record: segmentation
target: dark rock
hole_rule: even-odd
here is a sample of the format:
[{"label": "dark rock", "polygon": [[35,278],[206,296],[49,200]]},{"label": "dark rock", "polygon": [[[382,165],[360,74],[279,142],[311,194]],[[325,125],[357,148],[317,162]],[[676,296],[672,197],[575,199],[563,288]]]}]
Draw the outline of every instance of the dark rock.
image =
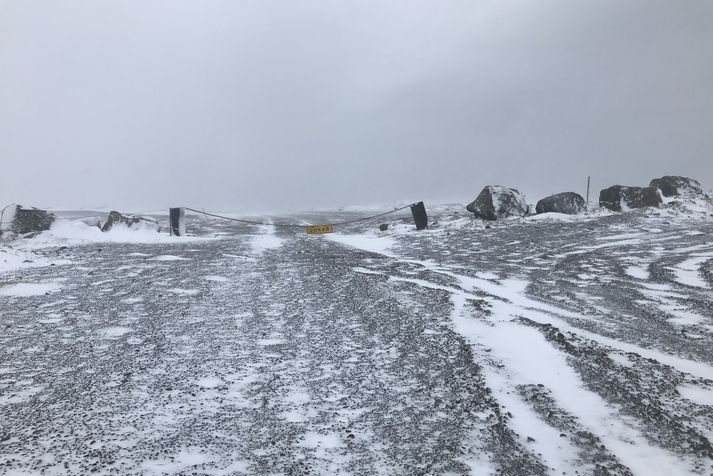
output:
[{"label": "dark rock", "polygon": [[120,213],[116,211],[111,211],[104,225],[102,226],[101,231],[106,232],[110,230],[114,225],[122,223],[129,225],[132,223],[127,217],[125,217]]},{"label": "dark rock", "polygon": [[388,224],[380,224],[379,226],[379,230],[383,232],[388,230],[389,226]]},{"label": "dark rock", "polygon": [[646,207],[657,207],[662,201],[657,189],[652,187],[631,187],[616,185],[602,190],[601,189],[599,201],[600,205],[610,210],[620,212],[630,209]]},{"label": "dark rock", "polygon": [[664,176],[660,178],[654,179],[650,182],[650,187],[660,189],[664,197],[671,197],[681,195],[693,196],[698,195],[703,195],[703,191],[698,181],[686,177],[678,176]]},{"label": "dark rock", "polygon": [[578,214],[584,212],[586,208],[585,199],[580,195],[573,192],[564,192],[541,199],[536,206],[536,213],[546,213],[550,212],[568,214]]},{"label": "dark rock", "polygon": [[466,209],[477,217],[487,220],[495,220],[515,216],[523,217],[527,215],[528,211],[528,206],[524,196],[515,189],[499,186],[486,186],[474,201],[467,205]]},{"label": "dark rock", "polygon": [[10,229],[17,234],[38,233],[49,229],[56,218],[53,214],[41,209],[33,208],[26,208],[17,204]]},{"label": "dark rock", "polygon": [[157,222],[149,218],[137,216],[126,216],[116,211],[111,211],[105,223],[101,229],[102,232],[106,232],[112,229],[115,225],[122,224],[131,229],[137,229],[143,227],[148,227],[160,232],[160,227]]}]

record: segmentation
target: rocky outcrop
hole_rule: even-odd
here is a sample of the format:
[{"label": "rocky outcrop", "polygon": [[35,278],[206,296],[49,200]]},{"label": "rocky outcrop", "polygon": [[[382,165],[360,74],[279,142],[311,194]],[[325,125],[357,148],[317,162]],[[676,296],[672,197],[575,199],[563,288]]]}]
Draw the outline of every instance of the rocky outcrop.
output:
[{"label": "rocky outcrop", "polygon": [[658,189],[666,197],[672,197],[681,195],[686,196],[694,196],[703,195],[703,191],[698,181],[686,177],[678,176],[664,176],[664,177],[653,179],[650,183],[650,187]]},{"label": "rocky outcrop", "polygon": [[15,233],[21,235],[29,233],[36,233],[49,230],[55,219],[54,214],[37,208],[27,208],[17,205],[10,225],[10,230]]},{"label": "rocky outcrop", "polygon": [[537,214],[544,213],[557,213],[570,214],[572,215],[584,212],[586,208],[585,199],[579,194],[572,192],[564,192],[541,199],[537,204],[535,209]]},{"label": "rocky outcrop", "polygon": [[467,205],[466,209],[478,218],[489,220],[495,220],[514,216],[521,217],[528,215],[528,205],[524,197],[518,190],[500,186],[486,186],[474,201]]},{"label": "rocky outcrop", "polygon": [[617,185],[601,190],[599,201],[600,205],[610,210],[619,212],[637,208],[650,207],[658,207],[662,202],[658,189],[651,187],[632,187]]},{"label": "rocky outcrop", "polygon": [[103,232],[107,232],[117,225],[121,224],[131,229],[155,229],[156,232],[160,231],[160,227],[157,222],[149,218],[144,217],[123,215],[116,211],[111,211],[106,221],[100,230]]}]

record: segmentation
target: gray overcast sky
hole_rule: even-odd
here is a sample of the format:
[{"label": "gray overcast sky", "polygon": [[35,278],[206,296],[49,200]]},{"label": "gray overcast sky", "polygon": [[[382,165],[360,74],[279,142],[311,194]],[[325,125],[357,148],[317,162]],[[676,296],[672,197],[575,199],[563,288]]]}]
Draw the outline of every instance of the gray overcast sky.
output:
[{"label": "gray overcast sky", "polygon": [[388,203],[399,200],[471,201],[487,183],[521,188],[532,203],[546,194],[571,190],[584,193],[587,175],[592,175],[594,192],[612,184],[645,185],[655,176],[678,173],[700,179],[705,189],[713,189],[713,1],[599,0],[519,1],[487,0],[301,1],[0,0],[0,202],[55,207],[112,207],[120,209],[153,209],[179,205],[238,211],[278,210]]}]

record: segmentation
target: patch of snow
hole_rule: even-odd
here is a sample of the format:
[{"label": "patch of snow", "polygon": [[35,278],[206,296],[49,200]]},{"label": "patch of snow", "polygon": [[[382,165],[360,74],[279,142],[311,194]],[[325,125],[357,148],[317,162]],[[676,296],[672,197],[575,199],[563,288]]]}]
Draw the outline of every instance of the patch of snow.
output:
[{"label": "patch of snow", "polygon": [[[544,422],[519,395],[515,386],[515,382],[520,382],[519,378],[514,381],[505,377],[490,367],[485,367],[483,371],[487,386],[493,390],[493,394],[512,416],[510,423],[519,437],[521,444],[526,448],[530,448],[541,456],[547,466],[557,468],[558,474],[566,469],[572,470],[577,467],[577,451],[568,440],[564,439],[559,436],[561,432]],[[542,366],[551,365],[551,361],[541,361]],[[533,357],[533,366],[537,366],[537,357]],[[512,344],[517,345],[517,336],[512,336],[516,339]],[[531,342],[522,342],[522,343],[530,346]],[[534,439],[534,441],[528,441],[528,437]]]},{"label": "patch of snow", "polygon": [[583,221],[583,219],[587,219],[586,215],[582,214],[577,215],[573,215],[562,213],[549,212],[545,213],[540,213],[533,215],[526,216],[524,220],[530,222],[549,221],[568,222]]},{"label": "patch of snow", "polygon": [[189,260],[189,258],[182,257],[173,255],[160,255],[152,258],[149,258],[149,260],[154,261],[178,261]]},{"label": "patch of snow", "polygon": [[670,253],[680,254],[683,253],[687,253],[695,251],[706,250],[713,248],[713,244],[704,244],[693,245],[685,247],[677,248],[670,250]]},{"label": "patch of snow", "polygon": [[20,249],[0,244],[0,274],[11,272],[24,268],[43,267],[54,265],[56,266],[74,264],[71,261],[63,259],[59,260],[46,258],[26,249]]},{"label": "patch of snow", "polygon": [[331,433],[323,434],[315,432],[305,432],[301,446],[312,448],[320,448],[331,449],[340,447],[342,444],[339,435],[336,433]]},{"label": "patch of snow", "polygon": [[306,389],[302,388],[292,387],[289,392],[287,396],[282,400],[287,403],[299,404],[303,404],[310,403],[311,399]]},{"label": "patch of snow", "polygon": [[[543,324],[550,324],[557,327],[563,332],[571,332],[583,337],[624,352],[636,353],[646,358],[650,358],[675,368],[680,371],[696,376],[713,380],[713,366],[698,361],[686,359],[651,348],[645,348],[573,326],[557,316],[564,316],[579,319],[588,319],[583,315],[558,308],[554,306],[540,302],[526,296],[525,292],[528,282],[523,280],[505,280],[498,284],[487,281],[478,280],[470,277],[460,276],[463,288],[467,290],[481,290],[504,299],[492,301],[497,306],[512,305],[518,307],[519,311],[515,309],[510,313],[514,316],[523,315],[536,322]],[[454,277],[459,275],[441,270],[441,273]],[[472,298],[479,298],[476,294]]]},{"label": "patch of snow", "polygon": [[120,337],[133,331],[131,328],[125,327],[116,326],[114,327],[110,327],[103,329],[102,333],[104,337],[110,339],[114,339]]},{"label": "patch of snow", "polygon": [[197,380],[196,384],[201,387],[206,388],[215,388],[219,387],[224,384],[223,380],[217,377],[205,377]]},{"label": "patch of snow", "polygon": [[675,278],[677,282],[689,286],[703,288],[709,288],[708,283],[703,278],[699,271],[701,264],[709,260],[711,258],[705,257],[696,257],[688,259],[680,263],[674,268]]},{"label": "patch of snow", "polygon": [[204,276],[203,278],[206,280],[214,282],[225,282],[229,281],[229,279],[225,277],[221,276]]},{"label": "patch of snow", "polygon": [[261,254],[266,251],[278,248],[283,244],[284,240],[275,235],[275,227],[270,225],[260,226],[261,230],[261,233],[253,235],[252,236],[250,243],[252,249],[255,254]]},{"label": "patch of snow", "polygon": [[62,287],[56,283],[19,283],[0,287],[0,296],[24,297],[39,296],[59,291]]},{"label": "patch of snow", "polygon": [[[506,371],[497,366],[488,368],[486,375],[490,384],[497,390],[524,384],[543,384],[550,390],[560,406],[573,415],[587,428],[599,437],[614,454],[636,474],[654,474],[661,471],[665,474],[684,474],[681,459],[664,449],[650,445],[640,430],[621,420],[617,409],[595,393],[586,389],[578,374],[567,363],[566,356],[552,345],[535,329],[510,321],[519,315],[531,316],[527,311],[512,309],[510,302],[492,301],[492,317],[485,320],[472,316],[465,306],[468,296],[462,292],[452,295],[454,328],[475,347],[485,347],[490,349],[489,355],[505,364]],[[537,432],[543,441],[539,443],[536,435],[537,450],[549,465],[557,468],[557,473],[563,470],[576,468],[575,451],[548,434],[557,432],[540,420],[528,420],[526,410],[515,399],[513,391],[500,391],[496,394],[514,415],[512,422],[518,434]]]},{"label": "patch of snow", "polygon": [[595,250],[604,248],[609,247],[617,246],[638,245],[643,243],[640,239],[622,239],[624,240],[613,241],[609,241],[601,244],[581,247],[581,249],[588,250]]},{"label": "patch of snow", "polygon": [[701,315],[691,311],[688,308],[673,304],[662,304],[658,307],[665,312],[675,317],[668,319],[668,322],[680,325],[685,325],[690,326],[699,324],[705,321],[707,319]]},{"label": "patch of snow", "polygon": [[31,240],[31,246],[36,248],[40,247],[55,246],[62,244],[111,243],[142,243],[146,244],[157,243],[183,243],[187,241],[200,241],[214,239],[206,237],[176,237],[157,232],[153,229],[132,229],[122,224],[115,225],[109,232],[103,232],[97,227],[88,225],[80,220],[68,220],[58,219],[52,225],[50,229],[41,233]]},{"label": "patch of snow", "polygon": [[648,269],[640,266],[630,266],[625,269],[625,272],[627,275],[637,279],[644,280],[649,280],[650,276]]},{"label": "patch of snow", "polygon": [[633,233],[628,233],[611,235],[596,237],[595,239],[598,241],[617,241],[629,239],[634,238],[639,238],[644,236],[644,234],[639,232],[635,232]]},{"label": "patch of snow", "polygon": [[147,460],[142,463],[142,470],[150,474],[175,474],[180,473],[194,466],[205,464],[212,461],[212,458],[204,452],[195,448],[187,448],[174,454],[168,455],[164,458]]},{"label": "patch of snow", "polygon": [[713,406],[713,389],[709,388],[704,388],[692,385],[679,385],[677,389],[683,398],[687,399],[701,405]]},{"label": "patch of snow", "polygon": [[30,386],[23,388],[20,390],[15,390],[9,394],[5,392],[2,394],[0,394],[0,406],[22,402],[27,400],[38,393],[45,389],[43,386],[36,385],[34,386]]},{"label": "patch of snow", "polygon": [[670,285],[657,283],[652,283],[648,282],[650,283],[640,283],[639,285],[644,287],[645,288],[655,291],[672,291],[672,287]]},{"label": "patch of snow", "polygon": [[172,288],[171,288],[166,291],[176,294],[187,295],[195,295],[199,293],[199,290],[193,289]]},{"label": "patch of snow", "polygon": [[620,353],[614,352],[612,352],[608,354],[609,358],[618,364],[628,368],[633,367],[634,363],[630,360],[624,355]]},{"label": "patch of snow", "polygon": [[107,280],[102,280],[90,283],[91,286],[100,286],[104,284],[110,283],[116,281],[113,279],[105,279]]},{"label": "patch of snow", "polygon": [[397,243],[395,239],[385,236],[378,236],[371,234],[331,234],[326,237],[330,240],[351,247],[363,250],[388,256],[391,256],[390,251]]}]

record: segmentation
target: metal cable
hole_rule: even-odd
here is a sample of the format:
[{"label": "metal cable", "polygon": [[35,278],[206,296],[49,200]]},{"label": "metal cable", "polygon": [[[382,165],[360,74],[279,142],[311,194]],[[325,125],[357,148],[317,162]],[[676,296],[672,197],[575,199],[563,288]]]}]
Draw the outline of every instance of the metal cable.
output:
[{"label": "metal cable", "polygon": [[[271,226],[291,228],[304,228],[311,225],[301,224],[293,224],[271,223],[234,218],[207,212],[187,207],[184,207],[185,210],[217,218],[249,224],[265,226]],[[331,224],[335,226],[338,226],[360,222],[369,220],[397,212],[411,207],[413,205],[411,204],[378,214],[357,219],[344,221]]]}]

